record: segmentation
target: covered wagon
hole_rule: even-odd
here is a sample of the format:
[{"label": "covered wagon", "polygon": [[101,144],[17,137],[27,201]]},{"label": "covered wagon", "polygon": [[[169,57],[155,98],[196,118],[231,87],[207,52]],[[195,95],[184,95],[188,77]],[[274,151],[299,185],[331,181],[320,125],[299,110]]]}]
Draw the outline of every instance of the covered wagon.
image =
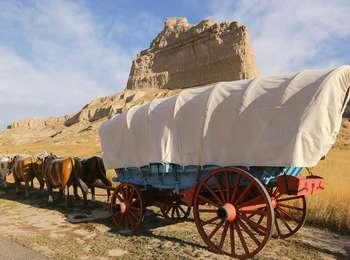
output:
[{"label": "covered wagon", "polygon": [[318,193],[324,189],[324,179],[313,175],[301,176],[302,169],[315,166],[328,152],[335,142],[341,125],[342,116],[349,98],[350,76],[350,65],[330,70],[307,70],[299,73],[220,83],[184,90],[175,96],[154,100],[149,103],[134,107],[101,125],[100,134],[105,168],[116,170],[117,174],[114,180],[120,183],[114,191],[111,204],[112,217],[115,223],[125,229],[134,230],[141,224],[146,206],[159,206],[164,217],[180,219],[188,217],[191,207],[197,230],[206,244],[214,252],[240,258],[252,257],[264,247],[275,228],[280,239],[288,237],[302,227],[306,217],[307,208],[305,196]]}]

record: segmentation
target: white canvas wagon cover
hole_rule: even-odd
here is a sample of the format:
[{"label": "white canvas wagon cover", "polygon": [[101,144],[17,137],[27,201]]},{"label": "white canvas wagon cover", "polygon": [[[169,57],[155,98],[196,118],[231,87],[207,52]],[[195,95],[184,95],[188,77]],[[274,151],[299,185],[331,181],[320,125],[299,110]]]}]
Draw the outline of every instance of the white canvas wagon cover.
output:
[{"label": "white canvas wagon cover", "polygon": [[332,70],[307,70],[299,73],[220,83],[184,90],[176,96],[154,100],[147,104],[136,106],[106,122],[100,128],[100,134],[104,161],[106,168],[111,169],[126,167],[139,167],[154,162],[165,162],[183,165],[200,165],[213,164],[223,166],[235,165],[240,166],[289,166],[312,167],[327,153],[335,142],[341,125],[342,114],[348,101],[348,90],[350,86],[350,66],[343,66]]}]

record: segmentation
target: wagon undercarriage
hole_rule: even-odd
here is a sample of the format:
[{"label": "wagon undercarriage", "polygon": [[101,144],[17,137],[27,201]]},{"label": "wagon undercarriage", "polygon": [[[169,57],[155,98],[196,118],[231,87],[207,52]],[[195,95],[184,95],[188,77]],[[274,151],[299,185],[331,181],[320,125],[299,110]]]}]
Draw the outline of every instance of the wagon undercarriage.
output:
[{"label": "wagon undercarriage", "polygon": [[[242,169],[233,167],[224,167],[212,171],[198,183],[196,187],[182,190],[177,193],[169,189],[158,189],[127,183],[122,183],[115,189],[110,206],[114,223],[123,229],[131,232],[135,230],[142,224],[145,208],[149,206],[155,206],[159,207],[164,217],[179,220],[186,219],[189,215],[192,207],[195,225],[201,237],[211,251],[237,258],[246,258],[256,255],[265,245],[272,235],[277,238],[286,238],[297,232],[303,225],[306,219],[307,207],[305,194],[310,194],[312,190],[306,191],[299,187],[293,196],[280,192],[284,187],[272,186],[264,186],[260,180]],[[311,182],[315,179],[310,177]],[[285,178],[284,175],[278,178]],[[319,181],[319,177],[314,177]]]}]

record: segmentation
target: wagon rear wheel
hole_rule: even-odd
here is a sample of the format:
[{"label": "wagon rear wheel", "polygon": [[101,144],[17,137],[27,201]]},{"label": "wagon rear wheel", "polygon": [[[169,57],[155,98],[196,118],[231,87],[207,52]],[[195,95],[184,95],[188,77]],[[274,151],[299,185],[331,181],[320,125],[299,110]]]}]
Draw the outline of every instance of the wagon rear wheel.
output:
[{"label": "wagon rear wheel", "polygon": [[275,213],[275,226],[277,233],[277,238],[285,239],[296,233],[304,224],[306,220],[307,212],[307,204],[306,199],[304,195],[298,196],[282,194],[279,192],[277,187],[268,189],[270,194]]},{"label": "wagon rear wheel", "polygon": [[124,230],[132,232],[137,229],[143,220],[144,214],[144,203],[138,188],[134,184],[122,183],[115,189],[111,199],[111,204],[110,208],[113,222]]},{"label": "wagon rear wheel", "polygon": [[247,172],[237,168],[221,168],[212,172],[198,184],[193,200],[193,209],[194,219],[199,233],[209,249],[217,253],[224,254],[237,258],[247,258],[256,255],[265,245],[271,236],[274,218],[274,214],[270,198],[265,188],[257,179]]},{"label": "wagon rear wheel", "polygon": [[182,204],[180,198],[172,192],[171,191],[169,202],[160,208],[162,214],[164,218],[169,219],[178,220],[182,220],[187,219],[191,211],[191,207]]}]

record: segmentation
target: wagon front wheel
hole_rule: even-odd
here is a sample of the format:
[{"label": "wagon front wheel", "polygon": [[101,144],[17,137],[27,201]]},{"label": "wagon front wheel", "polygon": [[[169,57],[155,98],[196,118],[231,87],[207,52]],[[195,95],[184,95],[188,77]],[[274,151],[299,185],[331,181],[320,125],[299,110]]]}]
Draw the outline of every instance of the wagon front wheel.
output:
[{"label": "wagon front wheel", "polygon": [[304,224],[306,220],[307,212],[307,204],[306,199],[304,195],[289,195],[283,194],[279,192],[277,187],[269,188],[269,193],[271,197],[272,203],[275,213],[275,225],[277,233],[277,238],[281,238],[284,239],[289,237],[296,233]]},{"label": "wagon front wheel", "polygon": [[139,227],[143,220],[144,214],[144,203],[138,188],[134,184],[122,183],[115,189],[113,194],[111,200],[110,208],[113,222],[118,226],[122,228],[125,232],[133,232]]},{"label": "wagon front wheel", "polygon": [[274,213],[270,198],[264,186],[257,179],[247,172],[238,168],[221,168],[212,172],[198,184],[193,200],[193,209],[194,219],[199,233],[211,251],[237,258],[247,258],[256,255],[265,245],[271,236],[274,219]]}]

